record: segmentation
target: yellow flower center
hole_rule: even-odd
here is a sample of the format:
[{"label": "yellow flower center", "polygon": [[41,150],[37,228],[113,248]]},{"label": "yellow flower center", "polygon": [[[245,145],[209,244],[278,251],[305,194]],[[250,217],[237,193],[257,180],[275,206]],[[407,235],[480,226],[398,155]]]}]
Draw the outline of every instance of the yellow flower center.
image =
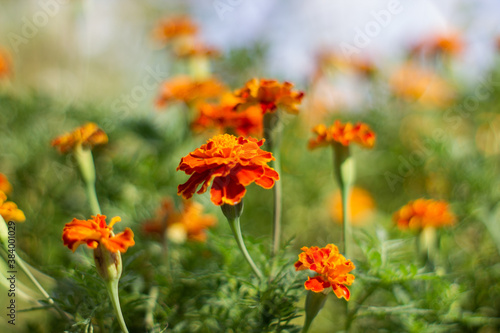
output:
[{"label": "yellow flower center", "polygon": [[232,148],[238,145],[238,139],[234,136],[227,134],[221,134],[223,135],[218,135],[207,141],[209,142],[213,142],[216,147],[219,148]]}]

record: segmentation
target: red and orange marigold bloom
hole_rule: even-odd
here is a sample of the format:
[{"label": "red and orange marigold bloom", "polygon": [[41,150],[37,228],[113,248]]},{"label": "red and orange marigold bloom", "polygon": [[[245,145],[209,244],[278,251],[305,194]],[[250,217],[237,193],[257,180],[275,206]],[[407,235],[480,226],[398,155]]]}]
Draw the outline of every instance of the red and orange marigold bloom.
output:
[{"label": "red and orange marigold bloom", "polygon": [[304,252],[299,254],[299,260],[294,264],[296,271],[309,269],[317,273],[316,276],[308,278],[304,285],[306,289],[319,293],[324,291],[331,287],[336,296],[340,298],[344,297],[348,301],[350,297],[350,290],[345,286],[350,286],[353,282],[356,276],[349,274],[355,267],[351,260],[347,260],[343,255],[339,253],[337,246],[329,243],[326,247],[320,248],[315,246],[311,247],[304,247],[300,249]]},{"label": "red and orange marigold bloom", "polygon": [[12,186],[5,175],[1,173],[0,174],[0,191],[4,192],[6,194],[10,194],[12,191]]},{"label": "red and orange marigold bloom", "polygon": [[178,16],[176,17],[172,17],[163,21],[154,29],[153,34],[156,39],[162,42],[166,42],[181,37],[192,36],[196,34],[198,30],[198,26],[187,17],[185,16]]},{"label": "red and orange marigold bloom", "polygon": [[292,91],[293,84],[289,82],[280,83],[276,80],[262,79],[259,80],[255,78],[246,83],[244,87],[234,92],[234,95],[240,99],[240,102],[235,106],[239,111],[258,104],[261,108],[263,113],[276,111],[277,108],[282,108],[288,112],[294,114],[298,114],[299,110],[298,108],[304,96],[304,93],[300,91]]},{"label": "red and orange marigold bloom", "polygon": [[171,239],[178,242],[182,242],[186,239],[194,241],[203,242],[207,239],[206,230],[216,225],[217,220],[214,216],[209,214],[203,215],[203,206],[191,200],[183,202],[183,210],[179,211],[175,208],[172,200],[169,198],[164,200],[154,219],[148,220],[143,226],[144,232],[148,233],[159,234],[161,235],[165,233]]},{"label": "red and orange marigold bloom", "polygon": [[97,145],[104,144],[108,143],[108,138],[105,132],[94,123],[90,122],[74,130],[73,132],[65,134],[54,139],[51,143],[52,146],[57,148],[61,154],[67,153],[76,148],[74,147],[81,146],[91,148]]},{"label": "red and orange marigold bloom", "polygon": [[193,79],[188,76],[177,76],[163,83],[159,96],[156,102],[157,107],[162,107],[171,101],[181,101],[187,104],[192,104],[199,101],[219,97],[226,91],[226,87],[221,82],[214,78],[211,78],[203,80],[197,80]]},{"label": "red and orange marigold bloom", "polygon": [[121,220],[120,216],[112,218],[109,225],[106,224],[106,216],[98,214],[87,220],[79,220],[75,218],[69,223],[66,224],[63,230],[63,235],[62,237],[64,245],[74,252],[78,247],[79,245],[86,244],[89,248],[96,249],[100,243],[112,253],[119,251],[123,253],[127,251],[128,247],[135,245],[134,238],[133,240],[134,235],[131,229],[127,228],[122,232],[116,235],[113,234],[113,225]]},{"label": "red and orange marigold bloom", "polygon": [[436,228],[454,225],[456,218],[449,208],[449,204],[445,201],[441,201],[429,199],[418,199],[414,201],[411,201],[400,209],[393,215],[393,219],[400,229],[414,229],[419,230],[428,227],[432,227]]},{"label": "red and orange marigold bloom", "polygon": [[[236,137],[228,134],[215,136],[193,152],[182,158],[177,170],[180,170],[191,176],[187,182],[178,186],[178,194],[187,199],[191,198],[196,191],[200,194],[205,192],[212,181],[213,183],[210,192],[212,202],[217,205],[227,204],[236,205],[242,200],[246,192],[245,187],[254,182],[263,188],[270,189],[279,178],[278,173],[266,164],[274,159],[271,153],[260,149],[265,140],[258,141],[253,138]],[[201,188],[197,191],[199,184]]]},{"label": "red and orange marigold bloom", "polygon": [[359,123],[353,126],[350,122],[343,124],[337,120],[333,125],[327,128],[323,123],[313,128],[313,132],[317,135],[317,137],[309,141],[309,149],[313,149],[330,145],[338,142],[344,146],[349,146],[352,141],[366,148],[373,148],[375,141],[375,135],[368,125],[363,123]]}]

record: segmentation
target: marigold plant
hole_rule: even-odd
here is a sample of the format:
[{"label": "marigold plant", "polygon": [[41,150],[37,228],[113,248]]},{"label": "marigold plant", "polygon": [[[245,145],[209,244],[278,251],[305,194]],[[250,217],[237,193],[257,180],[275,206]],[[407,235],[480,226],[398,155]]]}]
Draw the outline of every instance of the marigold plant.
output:
[{"label": "marigold plant", "polygon": [[63,234],[62,238],[65,246],[74,252],[80,245],[85,244],[90,248],[95,249],[97,248],[99,244],[103,244],[110,252],[115,252],[119,251],[123,253],[131,246],[135,244],[133,237],[135,237],[131,229],[127,228],[122,232],[116,235],[113,234],[113,225],[116,223],[121,221],[121,217],[113,217],[108,226],[106,223],[106,215],[98,215],[86,220],[81,220],[74,218],[71,222],[66,224],[63,230]]},{"label": "marigold plant", "polygon": [[418,199],[414,201],[411,201],[400,209],[394,214],[393,219],[400,229],[415,229],[419,230],[428,227],[438,228],[452,225],[456,222],[456,218],[449,208],[449,204],[445,201],[442,201],[430,199]]},{"label": "marigold plant", "polygon": [[182,158],[177,170],[180,170],[191,176],[187,182],[178,186],[178,194],[187,199],[191,198],[201,184],[201,188],[196,192],[200,194],[205,192],[213,180],[213,184],[210,192],[212,202],[217,205],[227,204],[236,206],[242,199],[246,192],[246,186],[254,182],[261,187],[268,189],[274,186],[275,181],[279,180],[279,174],[266,164],[274,159],[271,153],[260,149],[265,140],[263,139],[259,141],[253,138],[236,137],[228,134],[215,136],[193,152]]},{"label": "marigold plant", "polygon": [[289,82],[280,83],[276,80],[262,79],[258,79],[254,78],[246,83],[244,87],[235,91],[234,94],[236,97],[240,98],[240,102],[234,107],[241,110],[251,106],[258,105],[261,107],[263,113],[276,111],[278,107],[282,108],[288,112],[296,115],[299,111],[298,107],[301,103],[304,96],[304,92],[291,90],[294,85]]},{"label": "marigold plant", "polygon": [[318,293],[327,291],[331,287],[336,296],[340,298],[344,297],[348,301],[350,297],[350,290],[345,286],[350,286],[356,277],[348,273],[356,268],[351,260],[347,260],[343,255],[339,253],[337,246],[333,244],[328,244],[325,248],[320,248],[316,246],[310,247],[302,247],[301,249],[303,252],[299,254],[299,260],[294,264],[296,271],[309,269],[317,273],[316,276],[308,278],[304,285],[306,289]]},{"label": "marigold plant", "polygon": [[51,143],[52,146],[57,148],[59,152],[64,154],[69,152],[75,149],[75,147],[80,146],[87,147],[91,148],[97,145],[105,144],[108,142],[108,138],[105,132],[94,123],[90,122],[74,130],[73,132],[65,134],[54,139]]},{"label": "marigold plant", "polygon": [[177,76],[163,83],[160,92],[160,94],[156,101],[157,107],[164,107],[168,102],[175,101],[181,101],[189,105],[199,101],[218,97],[227,90],[224,84],[214,78],[212,78],[201,80],[195,80],[187,76]]},{"label": "marigold plant", "polygon": [[363,123],[359,123],[353,126],[350,122],[343,124],[337,120],[333,125],[327,128],[323,123],[313,128],[313,132],[317,135],[317,137],[309,141],[309,149],[314,149],[320,147],[328,146],[335,143],[339,143],[345,146],[349,146],[352,141],[366,148],[373,148],[375,141],[375,135],[368,125]]},{"label": "marigold plant", "polygon": [[205,242],[207,237],[206,230],[216,225],[217,220],[214,215],[202,214],[204,206],[191,200],[183,202],[183,207],[181,211],[175,209],[172,199],[168,198],[163,200],[160,208],[157,213],[155,218],[147,221],[143,226],[144,233],[154,233],[162,235],[166,232],[170,239],[181,242],[186,239],[194,241]]}]

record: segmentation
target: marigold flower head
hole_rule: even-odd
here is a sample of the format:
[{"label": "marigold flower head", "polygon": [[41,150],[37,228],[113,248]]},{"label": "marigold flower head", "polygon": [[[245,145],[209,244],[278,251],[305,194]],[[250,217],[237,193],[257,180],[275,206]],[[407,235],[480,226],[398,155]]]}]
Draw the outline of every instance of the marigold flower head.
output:
[{"label": "marigold flower head", "polygon": [[393,74],[390,79],[390,86],[395,95],[407,100],[412,101],[418,100],[422,105],[443,107],[448,106],[452,101],[454,97],[454,93],[449,84],[435,73],[431,71],[422,68],[410,62],[404,65]]},{"label": "marigold flower head", "polygon": [[216,105],[207,103],[199,105],[199,114],[192,124],[193,131],[201,131],[211,128],[215,128],[221,133],[231,132],[237,135],[246,136],[252,135],[261,136],[263,131],[263,115],[260,108],[253,106],[241,111],[237,111],[233,109],[233,106],[221,104]]},{"label": "marigold flower head", "polygon": [[169,198],[164,200],[154,219],[147,221],[143,226],[143,230],[147,233],[151,233],[162,234],[166,232],[170,239],[181,242],[185,239],[201,242],[205,242],[207,237],[206,230],[216,225],[216,218],[212,215],[203,215],[203,206],[191,200],[183,202],[183,207],[180,212],[175,209],[172,200]]},{"label": "marigold flower head", "polygon": [[300,249],[304,252],[299,254],[299,260],[294,264],[296,271],[309,269],[317,273],[317,275],[307,280],[304,285],[306,289],[316,292],[323,292],[330,287],[338,298],[344,297],[348,302],[350,295],[350,290],[345,286],[349,286],[353,283],[355,276],[347,273],[355,269],[354,264],[339,253],[338,248],[333,244],[328,244],[325,248],[320,248],[315,246],[311,247],[304,247]]},{"label": "marigold flower head", "polygon": [[323,50],[318,53],[316,63],[316,67],[315,80],[321,76],[327,71],[331,69],[339,71],[351,71],[359,74],[366,77],[370,77],[376,72],[376,68],[373,62],[367,58],[355,57],[346,57],[339,54],[330,50]]},{"label": "marigold flower head", "polygon": [[73,150],[77,146],[82,146],[91,148],[97,145],[104,144],[108,143],[108,138],[105,132],[98,127],[95,123],[90,122],[74,130],[73,132],[65,134],[54,139],[51,143],[52,147],[57,147],[60,153],[67,153]]},{"label": "marigold flower head", "polygon": [[1,173],[0,174],[0,191],[5,193],[6,194],[10,194],[12,191],[12,186],[5,175]]},{"label": "marigold flower head", "polygon": [[221,82],[214,78],[211,78],[203,80],[195,80],[187,76],[177,76],[163,83],[159,96],[156,102],[157,107],[162,107],[166,105],[166,103],[175,100],[184,102],[187,104],[191,104],[199,101],[218,97],[226,91],[226,87]]},{"label": "marigold flower head", "polygon": [[4,221],[9,222],[7,221],[24,222],[26,219],[24,213],[22,212],[14,202],[8,201],[4,201],[8,198],[7,197],[4,192],[0,191],[0,214],[4,220]]},{"label": "marigold flower head", "polygon": [[153,31],[154,37],[158,40],[162,42],[166,42],[180,37],[191,36],[196,34],[198,30],[198,26],[193,22],[191,21],[189,17],[183,16],[175,16],[177,17],[172,17],[161,22]]},{"label": "marigold flower head", "polygon": [[228,134],[215,136],[193,152],[182,158],[177,170],[180,170],[191,176],[187,182],[178,186],[178,194],[187,199],[191,198],[199,186],[198,194],[204,193],[213,179],[213,184],[210,191],[211,201],[217,205],[227,204],[236,205],[242,200],[246,192],[245,187],[254,182],[261,187],[268,189],[273,187],[275,181],[280,180],[277,172],[266,164],[274,159],[271,153],[260,149],[265,140],[258,141],[253,138],[236,137]]},{"label": "marigold flower head", "polygon": [[416,44],[411,50],[412,54],[421,54],[429,55],[444,54],[454,56],[459,54],[463,51],[464,47],[464,42],[461,35],[455,31],[451,31],[453,32],[448,32],[436,34],[425,39]]},{"label": "marigold flower head", "polygon": [[63,230],[63,235],[62,237],[64,245],[74,252],[80,245],[85,244],[90,248],[96,249],[100,243],[105,246],[112,253],[119,251],[123,253],[127,251],[128,247],[135,245],[134,238],[133,240],[134,235],[131,229],[127,228],[122,232],[116,235],[113,234],[113,225],[116,223],[122,221],[120,217],[113,217],[109,225],[106,224],[106,216],[98,214],[87,220],[79,220],[75,218],[69,223],[66,224]]},{"label": "marigold flower head", "polygon": [[400,209],[394,214],[393,219],[401,229],[414,229],[419,230],[428,227],[432,227],[437,228],[452,225],[454,224],[456,219],[453,213],[449,210],[449,206],[448,202],[429,199],[417,199],[416,201],[411,201]]},{"label": "marigold flower head", "polygon": [[[353,187],[351,190],[349,199],[350,213],[349,215],[352,225],[357,226],[362,226],[369,222],[370,218],[375,213],[375,203],[371,194],[364,189],[357,187]],[[331,198],[330,214],[333,220],[338,223],[342,223],[343,214],[341,194],[339,189]]]},{"label": "marigold flower head", "polygon": [[289,82],[280,83],[276,80],[262,79],[259,80],[255,78],[246,83],[244,87],[234,92],[235,97],[240,98],[240,102],[234,107],[241,110],[251,106],[258,105],[261,107],[263,113],[276,111],[279,106],[288,112],[294,114],[298,114],[299,110],[298,108],[304,96],[304,93],[300,91],[292,91],[293,84]]},{"label": "marigold flower head", "polygon": [[317,137],[309,141],[309,149],[313,149],[330,145],[335,143],[339,143],[345,146],[349,146],[352,141],[366,148],[373,148],[375,141],[375,135],[368,125],[363,123],[359,123],[353,126],[350,122],[343,124],[337,120],[333,125],[328,128],[323,124],[318,125],[313,128],[313,132],[317,135]]}]

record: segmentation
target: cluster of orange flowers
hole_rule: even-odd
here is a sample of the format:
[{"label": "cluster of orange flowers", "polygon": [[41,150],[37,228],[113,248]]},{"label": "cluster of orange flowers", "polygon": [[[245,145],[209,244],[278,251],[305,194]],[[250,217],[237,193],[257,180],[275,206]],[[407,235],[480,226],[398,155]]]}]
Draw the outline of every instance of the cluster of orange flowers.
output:
[{"label": "cluster of orange flowers", "polygon": [[[253,138],[236,137],[228,134],[215,136],[193,152],[182,158],[177,170],[180,170],[191,176],[187,182],[178,186],[178,194],[189,200],[196,191],[200,194],[205,192],[213,180],[213,184],[210,192],[212,202],[217,205],[227,204],[234,205],[241,201],[246,192],[246,186],[254,182],[261,187],[268,189],[273,187],[275,181],[279,180],[279,174],[266,164],[274,159],[271,153],[260,149],[265,139],[258,141]],[[197,191],[199,184],[201,188]]]},{"label": "cluster of orange flowers", "polygon": [[366,148],[373,148],[375,141],[375,135],[368,125],[363,123],[359,123],[353,126],[350,122],[343,124],[337,120],[333,125],[327,128],[323,123],[313,128],[313,132],[317,135],[317,137],[309,141],[309,148],[314,149],[320,147],[328,146],[336,143],[340,143],[344,146],[349,146],[352,141]]},{"label": "cluster of orange flowers", "polygon": [[75,147],[79,146],[87,148],[91,148],[97,145],[105,144],[108,142],[108,138],[105,132],[98,127],[95,123],[90,122],[78,128],[73,131],[73,132],[62,135],[54,139],[51,143],[52,146],[57,148],[59,152],[64,154],[72,151]]},{"label": "cluster of orange flowers", "polygon": [[418,199],[409,203],[400,209],[394,214],[393,219],[400,229],[415,229],[419,230],[428,227],[432,227],[437,228],[452,225],[454,224],[456,219],[453,213],[450,211],[448,203],[444,201],[440,201],[429,199]]},{"label": "cluster of orange flowers", "polygon": [[332,244],[328,244],[325,248],[320,248],[315,246],[311,247],[303,247],[298,260],[294,265],[297,271],[309,269],[317,273],[315,277],[309,277],[305,284],[305,288],[314,292],[322,292],[331,287],[333,291],[338,298],[344,297],[348,301],[350,297],[350,290],[345,286],[350,286],[353,282],[355,278],[350,272],[355,269],[354,264],[339,253],[338,248]]},{"label": "cluster of orange flowers", "polygon": [[98,214],[87,220],[81,220],[74,218],[71,222],[66,224],[63,230],[63,236],[62,236],[64,245],[74,252],[80,245],[85,244],[92,249],[96,249],[99,244],[101,244],[107,248],[110,252],[114,253],[118,251],[124,253],[129,247],[134,245],[135,243],[133,239],[134,235],[131,229],[127,228],[122,232],[116,235],[113,234],[113,228],[114,224],[121,221],[121,217],[113,217],[108,226],[106,223],[106,216]]},{"label": "cluster of orange flowers", "polygon": [[26,219],[24,213],[18,207],[15,203],[11,201],[7,201],[7,194],[10,194],[12,191],[12,187],[6,176],[0,173],[0,214],[6,222],[11,221],[20,222],[24,222]]},{"label": "cluster of orange flowers", "polygon": [[143,227],[144,232],[163,235],[167,235],[171,240],[182,243],[185,239],[202,242],[207,239],[206,230],[216,225],[216,218],[212,215],[202,215],[203,207],[201,204],[194,202],[190,200],[183,203],[183,207],[181,211],[177,211],[174,206],[172,199],[164,199],[154,219],[146,221]]}]

